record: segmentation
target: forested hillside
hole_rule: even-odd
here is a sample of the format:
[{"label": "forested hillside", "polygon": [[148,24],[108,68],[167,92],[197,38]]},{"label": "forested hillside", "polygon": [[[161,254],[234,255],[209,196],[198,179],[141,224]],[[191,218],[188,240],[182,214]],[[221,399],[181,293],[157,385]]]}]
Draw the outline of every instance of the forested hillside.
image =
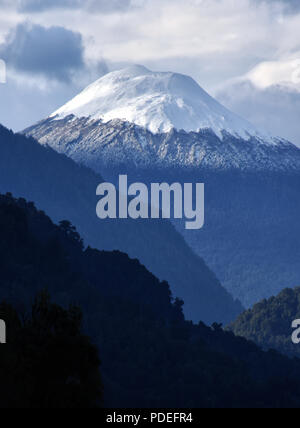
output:
[{"label": "forested hillside", "polygon": [[210,328],[201,323],[196,325],[184,320],[181,301],[172,299],[168,284],[159,281],[136,261],[118,252],[109,253],[82,247],[82,240],[72,225],[66,221],[56,227],[43,212],[37,211],[33,204],[22,199],[16,200],[10,195],[0,196],[0,296],[22,313],[30,308],[35,295],[41,290],[48,289],[55,303],[67,308],[70,303],[78,305],[82,308],[84,319],[84,331],[98,347],[101,360],[101,371],[103,383],[103,405],[121,407],[228,407],[298,407],[300,402],[300,360],[291,360],[274,352],[265,353],[252,343],[236,337],[230,332],[224,332],[218,324]]},{"label": "forested hillside", "polygon": [[241,314],[235,322],[229,327],[236,335],[241,336],[253,341],[265,349],[275,349],[287,355],[300,357],[300,345],[297,345],[292,342],[292,335],[293,331],[292,326],[293,320],[300,320],[300,287],[293,289],[285,289],[277,296],[260,302],[251,309]]},{"label": "forested hillside", "polygon": [[97,408],[101,406],[102,394],[101,377],[99,371],[100,362],[97,348],[91,344],[90,339],[81,333],[82,315],[79,309],[73,306],[65,309],[51,302],[47,293],[42,291],[35,299],[32,305],[28,309],[18,307],[18,310],[4,302],[0,304],[0,315],[6,322],[8,343],[0,347],[0,409],[23,408]]}]

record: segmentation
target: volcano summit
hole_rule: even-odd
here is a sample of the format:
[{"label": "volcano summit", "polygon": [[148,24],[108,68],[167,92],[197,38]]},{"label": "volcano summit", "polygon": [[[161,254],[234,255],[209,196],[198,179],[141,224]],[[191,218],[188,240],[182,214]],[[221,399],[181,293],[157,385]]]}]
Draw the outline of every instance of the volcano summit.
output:
[{"label": "volcano summit", "polygon": [[137,167],[170,166],[199,167],[222,170],[234,169],[273,170],[300,169],[300,150],[290,143],[282,139],[273,137],[258,130],[252,125],[227,109],[210,96],[190,77],[174,73],[152,72],[141,66],[135,66],[107,74],[89,86],[73,99],[52,114],[49,118],[26,130],[25,133],[37,138],[41,144],[48,144],[58,151],[100,172],[107,168],[118,167],[125,164]]}]

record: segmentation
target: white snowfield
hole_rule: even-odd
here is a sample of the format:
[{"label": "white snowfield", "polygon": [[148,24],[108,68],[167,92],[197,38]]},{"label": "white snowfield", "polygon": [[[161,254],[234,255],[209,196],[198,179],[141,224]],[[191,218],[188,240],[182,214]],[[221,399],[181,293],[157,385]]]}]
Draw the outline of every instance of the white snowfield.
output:
[{"label": "white snowfield", "polygon": [[277,139],[259,131],[248,122],[228,110],[209,95],[190,77],[184,75],[168,72],[153,72],[142,66],[133,66],[125,69],[107,74],[89,86],[73,99],[50,116],[56,119],[61,119],[72,114],[78,118],[84,117],[93,120],[101,120],[106,123],[114,119],[132,123],[149,130],[154,134],[166,133],[173,129],[189,132],[209,129],[222,139],[223,130],[236,137],[249,140],[252,136],[265,143],[277,144]]}]

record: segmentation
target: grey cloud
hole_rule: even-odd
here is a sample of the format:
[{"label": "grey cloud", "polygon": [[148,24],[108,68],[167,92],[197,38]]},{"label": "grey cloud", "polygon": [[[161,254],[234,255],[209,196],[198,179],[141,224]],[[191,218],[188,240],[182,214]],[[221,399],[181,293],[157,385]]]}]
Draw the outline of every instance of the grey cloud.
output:
[{"label": "grey cloud", "polygon": [[291,13],[300,11],[300,1],[298,0],[254,0],[254,2],[259,3],[264,3],[272,5],[276,5],[281,4],[286,12]]},{"label": "grey cloud", "polygon": [[300,10],[300,4],[299,0],[284,0],[284,3],[290,7],[291,8],[296,10]]},{"label": "grey cloud", "polygon": [[91,12],[96,11],[107,13],[114,11],[122,12],[128,10],[132,5],[132,4],[131,0],[108,0],[110,1],[104,0],[87,0],[83,2],[87,9],[91,11]]},{"label": "grey cloud", "polygon": [[34,74],[44,75],[49,78],[64,81],[70,80],[73,72],[84,68],[84,62],[83,58],[84,50],[82,42],[82,37],[79,33],[75,33],[62,27],[53,27],[47,28],[37,25],[23,24],[18,25],[14,30],[9,33],[4,44],[0,45],[0,57],[6,61],[8,66],[13,68],[18,71]]},{"label": "grey cloud", "polygon": [[287,139],[300,147],[300,131],[299,122],[300,100],[300,92],[296,91],[289,87],[279,86],[273,86],[263,90],[256,88],[250,81],[244,81],[228,86],[217,94],[217,98],[225,105],[229,108],[247,119],[259,128],[269,131],[272,135],[281,137]]},{"label": "grey cloud", "polygon": [[10,6],[8,5],[15,6],[16,6],[16,1],[14,0],[0,0],[0,7],[4,6],[5,7]]},{"label": "grey cloud", "polygon": [[[6,3],[10,2],[15,3],[19,11],[24,12],[40,12],[52,9],[85,9],[89,11],[108,13],[113,11],[117,11],[121,12],[127,10],[132,4],[132,0],[0,0],[0,6],[1,2]],[[254,4],[260,4],[264,3],[272,5],[281,3],[287,12],[296,12],[300,11],[300,0],[252,0]],[[172,3],[172,0],[167,0],[171,3]],[[145,0],[146,2],[150,0]]]},{"label": "grey cloud", "polygon": [[300,4],[299,0],[283,0],[282,2],[287,9],[291,11],[300,11]]},{"label": "grey cloud", "polygon": [[18,0],[17,3],[18,10],[21,12],[40,12],[45,11],[51,9],[85,9],[92,12],[93,11],[108,13],[115,10],[119,11],[123,11],[127,9],[131,4],[131,0]]},{"label": "grey cloud", "polygon": [[[0,6],[10,6],[22,13],[30,13],[41,12],[53,9],[83,9],[92,12],[96,12],[109,13],[115,11],[120,12],[128,10],[131,7],[136,7],[136,0],[0,0]],[[299,12],[300,10],[300,0],[249,0],[255,5],[259,4],[276,5],[281,4],[286,12],[290,13]],[[151,0],[139,0],[140,5],[151,3]],[[172,4],[173,0],[164,0],[164,3]]]},{"label": "grey cloud", "polygon": [[81,2],[78,0],[18,0],[17,3],[17,7],[19,11],[24,12],[39,12],[44,11],[49,9],[64,8],[77,8],[79,7]]}]

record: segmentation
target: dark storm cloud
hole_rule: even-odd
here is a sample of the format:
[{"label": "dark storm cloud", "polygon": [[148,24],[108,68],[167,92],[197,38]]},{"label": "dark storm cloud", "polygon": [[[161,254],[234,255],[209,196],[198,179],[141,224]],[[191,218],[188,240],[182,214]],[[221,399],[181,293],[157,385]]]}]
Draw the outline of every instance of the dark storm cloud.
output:
[{"label": "dark storm cloud", "polygon": [[49,78],[64,81],[70,80],[73,72],[84,68],[83,54],[84,52],[81,34],[73,32],[62,27],[53,27],[47,28],[37,25],[31,25],[22,23],[9,33],[4,44],[0,45],[0,57],[6,61],[8,66],[13,68],[18,71],[34,74],[44,75]]},{"label": "dark storm cloud", "polygon": [[51,9],[87,9],[85,10],[107,13],[114,11],[122,11],[127,9],[130,5],[131,1],[129,0],[18,0],[17,3],[18,10],[22,12],[40,12],[45,11]]}]

